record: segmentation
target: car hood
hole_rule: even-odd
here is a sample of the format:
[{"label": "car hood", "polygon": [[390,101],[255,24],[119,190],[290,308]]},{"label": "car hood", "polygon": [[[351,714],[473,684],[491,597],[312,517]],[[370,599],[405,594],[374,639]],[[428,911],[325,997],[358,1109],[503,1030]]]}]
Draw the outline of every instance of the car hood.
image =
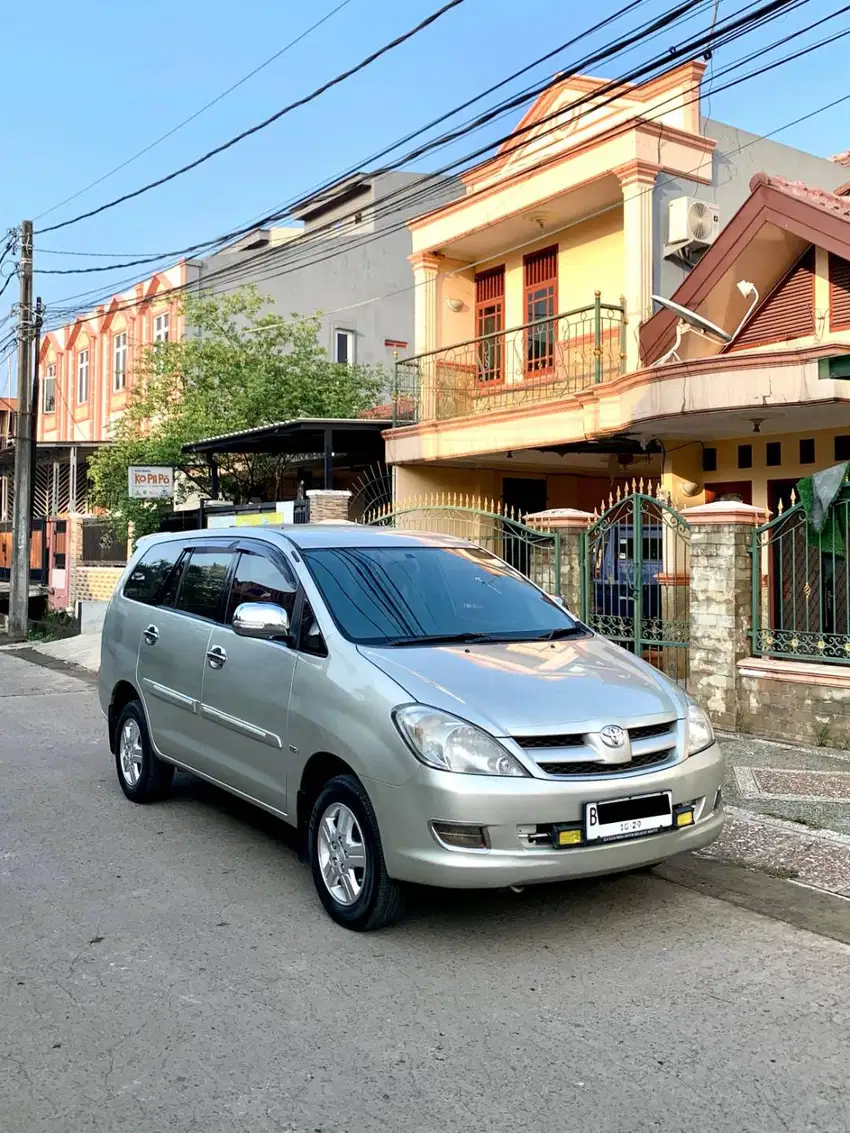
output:
[{"label": "car hood", "polygon": [[685,696],[666,678],[619,647],[595,635],[552,642],[521,642],[440,646],[360,647],[361,653],[406,691],[412,701],[439,708],[478,724],[496,735],[557,733],[563,731],[595,731],[606,725],[685,716]]}]

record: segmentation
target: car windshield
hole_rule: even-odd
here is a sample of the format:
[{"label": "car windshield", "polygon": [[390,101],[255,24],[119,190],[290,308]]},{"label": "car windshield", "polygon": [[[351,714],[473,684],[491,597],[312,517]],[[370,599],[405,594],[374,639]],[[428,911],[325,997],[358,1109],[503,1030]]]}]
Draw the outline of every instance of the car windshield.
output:
[{"label": "car windshield", "polygon": [[483,549],[472,547],[410,546],[321,548],[304,551],[304,558],[342,634],[356,643],[376,645],[408,645],[454,641],[504,641],[553,639],[584,632],[558,603],[540,591],[506,563]]}]

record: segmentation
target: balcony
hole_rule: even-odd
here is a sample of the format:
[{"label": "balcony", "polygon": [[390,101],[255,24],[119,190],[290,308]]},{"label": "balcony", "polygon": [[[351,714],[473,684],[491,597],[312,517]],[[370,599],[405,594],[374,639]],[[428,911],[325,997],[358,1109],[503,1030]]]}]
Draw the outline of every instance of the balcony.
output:
[{"label": "balcony", "polygon": [[594,304],[510,329],[500,331],[397,362],[393,396],[393,427],[428,421],[481,416],[500,411],[552,402],[624,373],[626,349],[626,322],[623,304],[602,303],[598,294]]}]

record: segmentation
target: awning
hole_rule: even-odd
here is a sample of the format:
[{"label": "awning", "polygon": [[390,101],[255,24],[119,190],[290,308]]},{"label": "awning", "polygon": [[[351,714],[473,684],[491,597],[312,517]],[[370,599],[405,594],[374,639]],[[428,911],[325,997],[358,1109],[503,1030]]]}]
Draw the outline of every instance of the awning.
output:
[{"label": "awning", "polygon": [[367,463],[383,460],[384,444],[381,433],[387,429],[387,420],[370,419],[300,418],[257,427],[240,432],[220,435],[184,445],[181,451],[187,455],[204,456],[213,464],[217,454],[249,454],[264,453],[315,458],[320,453],[323,458],[325,487],[332,487],[333,458],[338,455],[354,463]]}]

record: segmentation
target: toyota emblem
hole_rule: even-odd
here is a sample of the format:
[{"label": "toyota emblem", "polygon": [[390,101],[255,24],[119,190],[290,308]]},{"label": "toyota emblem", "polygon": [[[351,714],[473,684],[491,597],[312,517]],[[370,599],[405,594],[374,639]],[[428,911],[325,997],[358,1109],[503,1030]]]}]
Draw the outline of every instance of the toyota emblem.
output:
[{"label": "toyota emblem", "polygon": [[626,743],[627,735],[625,730],[621,727],[617,725],[609,725],[601,728],[600,735],[603,743],[607,746],[613,748],[620,748]]}]

